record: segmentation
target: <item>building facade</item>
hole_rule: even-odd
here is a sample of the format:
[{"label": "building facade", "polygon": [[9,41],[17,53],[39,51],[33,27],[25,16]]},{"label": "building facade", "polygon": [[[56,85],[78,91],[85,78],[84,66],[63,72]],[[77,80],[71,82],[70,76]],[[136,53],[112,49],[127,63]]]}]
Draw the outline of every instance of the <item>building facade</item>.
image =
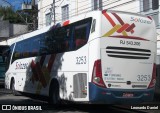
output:
[{"label": "building facade", "polygon": [[61,22],[73,17],[73,16],[80,15],[80,14],[94,10],[101,10],[106,9],[122,11],[132,12],[136,13],[140,13],[140,0],[55,0],[55,4],[54,5],[54,0],[39,0],[38,3],[38,11],[39,9],[38,18],[38,29],[40,29],[44,27],[49,25],[53,25],[55,23]]},{"label": "building facade", "polygon": [[0,45],[8,45],[7,41],[11,38],[15,37],[16,36],[21,35],[28,32],[28,25],[20,24],[15,24],[11,23],[7,20],[8,21],[0,21],[0,27],[1,25],[0,30]]}]

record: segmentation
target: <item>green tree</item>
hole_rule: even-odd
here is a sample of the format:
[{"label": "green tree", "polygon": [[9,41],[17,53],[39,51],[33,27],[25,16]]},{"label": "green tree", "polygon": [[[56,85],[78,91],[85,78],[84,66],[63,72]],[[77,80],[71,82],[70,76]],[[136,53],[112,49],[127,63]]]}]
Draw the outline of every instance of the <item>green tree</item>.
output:
[{"label": "green tree", "polygon": [[27,13],[23,13],[23,15],[21,12],[21,17],[20,16],[17,11],[14,11],[13,8],[9,7],[4,7],[0,6],[0,17],[4,19],[2,20],[9,20],[10,23],[18,23],[25,24],[25,23],[24,19],[21,18],[27,18],[29,19],[27,20],[30,20],[30,23],[32,19],[30,19],[29,15]]}]

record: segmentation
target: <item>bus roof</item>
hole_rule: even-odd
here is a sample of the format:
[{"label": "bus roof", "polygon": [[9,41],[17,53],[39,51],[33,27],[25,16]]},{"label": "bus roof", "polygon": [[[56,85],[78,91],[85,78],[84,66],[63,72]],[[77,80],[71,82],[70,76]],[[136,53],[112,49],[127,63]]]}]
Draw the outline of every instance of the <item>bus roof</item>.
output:
[{"label": "bus roof", "polygon": [[45,27],[41,29],[36,30],[32,32],[27,33],[16,37],[14,37],[19,39],[15,41],[20,41],[24,39],[26,39],[30,37],[38,35],[42,33],[46,32],[54,26],[58,25],[56,24],[61,24],[61,26],[63,26],[73,23],[77,21],[79,21],[86,18],[90,17],[99,18],[95,16],[95,12],[97,15],[98,13],[101,14],[104,12],[112,13],[125,14],[134,15],[132,16],[146,17],[150,19],[151,19],[151,17],[143,15],[142,15],[135,13],[126,12],[122,11],[110,10],[106,10],[108,9],[102,11],[98,10],[90,12],[87,12],[83,14],[81,14],[77,16],[72,17],[68,20],[64,21],[60,23],[55,24],[57,25],[52,25]]}]

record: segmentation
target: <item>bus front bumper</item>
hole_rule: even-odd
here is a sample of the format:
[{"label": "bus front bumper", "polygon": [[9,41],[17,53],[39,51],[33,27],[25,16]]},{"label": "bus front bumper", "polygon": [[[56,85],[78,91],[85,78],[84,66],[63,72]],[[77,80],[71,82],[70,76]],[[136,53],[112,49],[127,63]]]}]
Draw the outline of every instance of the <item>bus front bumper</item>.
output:
[{"label": "bus front bumper", "polygon": [[[96,103],[113,104],[140,104],[138,103],[153,101],[154,93],[154,88],[148,89],[114,89],[106,88],[102,88],[92,83],[89,83],[89,101],[92,103]],[[126,93],[130,93],[134,95],[131,97],[124,97],[123,94]]]}]

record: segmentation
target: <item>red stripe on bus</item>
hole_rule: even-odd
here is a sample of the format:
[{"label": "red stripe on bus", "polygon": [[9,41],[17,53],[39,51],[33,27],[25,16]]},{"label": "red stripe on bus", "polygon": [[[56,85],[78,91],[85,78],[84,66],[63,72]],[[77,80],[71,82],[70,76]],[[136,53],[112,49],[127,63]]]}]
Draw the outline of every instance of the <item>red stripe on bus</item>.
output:
[{"label": "red stripe on bus", "polygon": [[115,35],[117,36],[110,36],[108,37],[117,38],[121,38],[134,39],[138,40],[151,41],[140,37],[132,36],[125,36],[121,35],[123,36],[119,35]]},{"label": "red stripe on bus", "polygon": [[150,16],[146,16],[151,20],[152,20],[152,17]]},{"label": "red stripe on bus", "polygon": [[56,56],[56,54],[52,54],[50,58],[48,63],[48,67],[47,67],[50,74],[52,67],[52,66],[55,60]]},{"label": "red stripe on bus", "polygon": [[40,60],[40,64],[42,67],[45,60],[45,57],[47,56],[42,56]]},{"label": "red stripe on bus", "polygon": [[40,62],[37,62],[36,64],[36,68],[38,71],[37,72],[39,80],[44,88],[45,86],[46,88],[47,84],[46,81],[44,77],[44,74],[43,74]]},{"label": "red stripe on bus", "polygon": [[64,22],[63,25],[64,26],[69,25],[69,22],[71,21],[68,20]]},{"label": "red stripe on bus", "polygon": [[32,76],[32,83],[34,83],[34,80],[39,81],[41,82],[43,87],[46,87],[47,85],[47,84],[45,80],[44,75],[42,71],[42,66],[45,59],[45,56],[43,56],[42,58],[41,56],[40,62],[36,62],[36,63],[32,60],[31,64],[31,68],[33,73]]},{"label": "red stripe on bus", "polygon": [[112,25],[114,27],[116,24],[115,23],[109,15],[104,11],[102,11],[102,13],[108,20]]},{"label": "red stripe on bus", "polygon": [[32,59],[31,65],[32,73],[33,73],[32,76],[32,81],[34,84],[34,80],[38,81],[38,75],[36,65]]},{"label": "red stripe on bus", "polygon": [[122,19],[115,13],[112,13],[122,26],[123,24],[124,26],[124,23]]},{"label": "red stripe on bus", "polygon": [[132,34],[134,32],[133,27],[134,29],[135,25],[134,23],[130,25],[126,30],[127,32],[131,31]]},{"label": "red stripe on bus", "polygon": [[128,24],[124,24],[121,28],[116,31],[119,33],[120,33],[127,29],[130,25]]},{"label": "red stripe on bus", "polygon": [[[121,30],[119,29],[119,31],[116,32],[121,33],[124,30],[128,32],[134,33],[134,30],[133,29],[135,27],[135,24],[134,23],[129,26],[128,22],[126,25],[123,21],[116,13],[112,13],[119,22],[120,24],[123,25],[122,27]],[[125,24],[125,25],[124,24]],[[128,25],[127,24],[128,24]],[[128,28],[127,28],[128,27]],[[127,29],[126,28],[127,28]],[[126,30],[125,30],[126,29]]]}]

